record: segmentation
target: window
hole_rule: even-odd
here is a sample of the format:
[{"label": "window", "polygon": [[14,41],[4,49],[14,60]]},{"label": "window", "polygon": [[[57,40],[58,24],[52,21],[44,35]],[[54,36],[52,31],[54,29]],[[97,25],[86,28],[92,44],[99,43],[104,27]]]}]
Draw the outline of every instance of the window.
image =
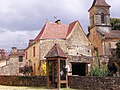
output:
[{"label": "window", "polygon": [[28,53],[26,51],[26,59],[28,59]]},{"label": "window", "polygon": [[35,47],[33,47],[33,57],[35,57]]},{"label": "window", "polygon": [[23,69],[23,67],[19,67],[19,73],[22,73]]},{"label": "window", "polygon": [[92,17],[92,25],[94,25],[94,14]]},{"label": "window", "polygon": [[101,13],[101,23],[105,23],[105,17],[104,13]]},{"label": "window", "polygon": [[23,62],[23,56],[19,56],[19,62]]}]

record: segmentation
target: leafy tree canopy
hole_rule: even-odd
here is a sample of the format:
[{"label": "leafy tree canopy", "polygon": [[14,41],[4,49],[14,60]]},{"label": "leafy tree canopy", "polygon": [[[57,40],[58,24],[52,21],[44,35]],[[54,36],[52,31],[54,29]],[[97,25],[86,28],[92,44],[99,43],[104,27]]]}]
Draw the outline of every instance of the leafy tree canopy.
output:
[{"label": "leafy tree canopy", "polygon": [[115,45],[117,46],[116,50],[116,54],[119,59],[120,57],[120,41]]},{"label": "leafy tree canopy", "polygon": [[110,22],[112,26],[112,30],[120,30],[120,18],[112,18],[111,17]]},{"label": "leafy tree canopy", "polygon": [[[120,18],[112,18],[111,17],[110,22],[112,26],[112,30],[120,30]],[[90,32],[90,26],[88,26],[88,32]]]}]

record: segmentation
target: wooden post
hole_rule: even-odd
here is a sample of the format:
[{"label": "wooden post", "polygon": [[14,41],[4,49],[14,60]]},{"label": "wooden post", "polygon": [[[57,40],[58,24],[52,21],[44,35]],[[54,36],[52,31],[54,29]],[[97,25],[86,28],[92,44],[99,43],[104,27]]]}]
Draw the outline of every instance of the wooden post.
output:
[{"label": "wooden post", "polygon": [[68,71],[67,69],[66,76],[66,88],[68,88]]},{"label": "wooden post", "polygon": [[46,68],[47,74],[46,72],[47,80],[47,88],[49,88],[49,62],[50,61],[46,60]]},{"label": "wooden post", "polygon": [[57,75],[58,73],[57,82],[57,86],[58,90],[60,90],[60,58],[58,58],[57,62],[58,60],[58,70]]},{"label": "wooden post", "polygon": [[54,68],[55,64],[54,66],[55,62],[53,60],[52,62],[52,82],[54,82],[54,69],[55,67]]},{"label": "wooden post", "polygon": [[85,64],[86,74],[87,77],[88,75],[88,64]]}]

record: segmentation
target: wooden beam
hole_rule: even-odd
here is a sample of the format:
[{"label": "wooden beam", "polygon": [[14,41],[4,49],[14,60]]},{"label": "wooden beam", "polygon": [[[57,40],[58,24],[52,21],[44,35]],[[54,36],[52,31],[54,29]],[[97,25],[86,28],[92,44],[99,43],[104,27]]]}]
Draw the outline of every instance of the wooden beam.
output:
[{"label": "wooden beam", "polygon": [[47,88],[49,88],[49,62],[50,61],[46,60],[46,68],[47,74],[46,72],[47,80]]},{"label": "wooden beam", "polygon": [[54,82],[55,81],[54,78],[54,70],[55,66],[54,68],[55,64],[54,66],[55,62],[53,61],[52,61],[52,81]]},{"label": "wooden beam", "polygon": [[57,61],[58,63],[58,67],[57,68],[58,70],[57,75],[58,73],[57,82],[57,86],[58,90],[60,90],[60,59],[59,57]]}]

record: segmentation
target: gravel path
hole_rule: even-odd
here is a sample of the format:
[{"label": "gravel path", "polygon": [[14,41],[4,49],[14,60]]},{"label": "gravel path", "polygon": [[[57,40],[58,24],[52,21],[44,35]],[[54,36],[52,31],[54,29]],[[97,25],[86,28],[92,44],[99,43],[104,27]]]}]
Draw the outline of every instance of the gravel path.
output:
[{"label": "gravel path", "polygon": [[[58,90],[56,89],[47,89],[43,87],[44,88],[40,87],[27,87],[15,86],[4,86],[0,85],[0,90]],[[63,90],[77,90],[75,89],[60,89]]]}]

